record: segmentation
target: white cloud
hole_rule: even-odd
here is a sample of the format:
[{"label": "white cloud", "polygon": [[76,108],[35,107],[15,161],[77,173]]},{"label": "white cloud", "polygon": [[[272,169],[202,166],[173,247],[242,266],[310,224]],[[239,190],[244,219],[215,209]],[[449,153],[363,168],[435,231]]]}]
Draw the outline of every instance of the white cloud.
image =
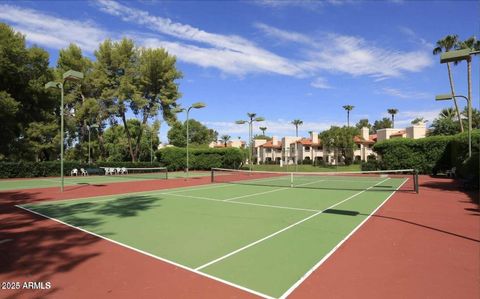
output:
[{"label": "white cloud", "polygon": [[166,49],[180,60],[204,67],[215,67],[226,73],[237,75],[245,75],[249,73],[256,73],[267,72],[293,76],[300,76],[301,70],[293,65],[290,65],[286,60],[273,58],[269,59],[263,56],[257,56],[247,53],[234,51],[230,49],[214,48],[205,48],[193,45],[177,42],[163,41],[156,38],[142,38],[137,36],[137,40],[142,46],[154,48],[161,47]]},{"label": "white cloud", "polygon": [[[269,36],[278,40],[303,45],[295,52],[302,57],[296,59],[278,55],[259,46],[247,39],[236,35],[226,35],[207,32],[189,25],[175,22],[169,19],[151,15],[149,12],[129,7],[114,1],[101,0],[96,4],[102,11],[118,17],[127,22],[135,23],[151,30],[155,33],[148,35],[134,31],[131,35],[140,45],[148,47],[164,47],[180,60],[203,67],[219,69],[222,73],[243,76],[254,73],[268,73],[300,78],[307,77],[317,78],[310,84],[316,88],[330,88],[323,76],[325,72],[348,74],[354,76],[370,76],[377,80],[401,76],[405,73],[420,71],[432,63],[431,55],[425,51],[404,52],[379,48],[368,41],[358,37],[334,34],[324,34],[315,38],[300,33],[282,30],[262,23],[253,25]],[[106,31],[90,21],[82,21],[60,18],[37,11],[0,3],[0,19],[12,24],[16,30],[23,32],[31,42],[51,48],[63,48],[74,42],[87,52],[92,53],[104,39],[121,36],[120,34]]]},{"label": "white cloud", "polygon": [[13,25],[16,30],[26,35],[28,40],[39,45],[51,48],[63,48],[67,46],[71,43],[75,43],[81,47],[84,51],[92,52],[97,48],[99,43],[109,36],[107,32],[101,29],[91,21],[79,21],[59,18],[39,12],[35,10],[27,9],[5,4],[0,4],[0,20],[5,21]]},{"label": "white cloud", "polygon": [[407,99],[422,99],[433,98],[433,95],[430,94],[425,92],[421,92],[406,90],[402,90],[395,88],[385,87],[379,92],[376,93],[380,94],[384,94],[396,97]]},{"label": "white cloud", "polygon": [[320,89],[328,89],[332,88],[328,83],[326,79],[321,77],[317,77],[310,85],[313,87]]},{"label": "white cloud", "polygon": [[180,59],[206,67],[216,67],[225,72],[240,75],[253,72],[259,72],[274,73],[292,76],[301,76],[303,71],[295,62],[275,54],[260,47],[245,38],[234,35],[224,35],[207,32],[189,25],[175,22],[169,19],[151,15],[148,12],[126,6],[114,1],[102,0],[97,3],[101,10],[109,14],[120,17],[122,20],[142,25],[155,32],[184,41],[182,42],[167,42],[153,37],[144,42],[150,45],[168,45],[173,53]]},{"label": "white cloud", "polygon": [[309,70],[315,72],[326,70],[335,73],[344,73],[356,76],[365,75],[374,77],[378,81],[392,77],[398,77],[407,72],[417,72],[433,64],[431,54],[425,50],[412,51],[408,52],[381,48],[375,45],[371,42],[359,37],[331,33],[318,35],[316,39],[300,33],[283,30],[264,24],[259,23],[255,25],[267,35],[276,39],[301,44],[307,47],[301,50],[306,53],[307,59],[300,66],[305,70]]},{"label": "white cloud", "polygon": [[403,26],[398,26],[399,30],[409,38],[409,41],[415,44],[418,44],[430,50],[434,48],[434,44],[429,42],[423,38],[419,37],[417,33],[413,30],[410,28]]}]

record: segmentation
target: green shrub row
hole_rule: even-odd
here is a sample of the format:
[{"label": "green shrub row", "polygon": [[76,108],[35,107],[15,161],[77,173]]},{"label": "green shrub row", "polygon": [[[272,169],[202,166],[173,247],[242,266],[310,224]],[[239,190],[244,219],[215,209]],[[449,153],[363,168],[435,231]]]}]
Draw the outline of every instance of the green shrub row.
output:
[{"label": "green shrub row", "polygon": [[[189,169],[196,170],[208,170],[215,167],[228,168],[239,168],[244,163],[246,156],[246,151],[238,148],[210,148],[206,149],[189,149]],[[156,152],[157,160],[164,165],[171,171],[186,169],[186,149],[184,148],[170,147],[168,148],[161,149]]]},{"label": "green shrub row", "polygon": [[[22,178],[39,177],[60,176],[60,161],[45,161],[43,162],[0,162],[0,178]],[[93,164],[88,164],[83,162],[69,161],[64,161],[64,171],[65,175],[69,175],[72,169],[77,168],[83,168],[85,169],[103,167],[125,167],[129,168],[136,167],[158,167],[163,165],[155,161],[152,165],[150,162],[100,162]]]},{"label": "green shrub row", "polygon": [[398,138],[382,141],[374,145],[374,151],[381,155],[379,161],[370,160],[362,163],[362,170],[393,169],[403,169],[412,168],[424,174],[435,174],[456,167],[458,172],[465,177],[473,175],[478,175],[478,161],[480,138],[480,131],[476,130],[472,132],[472,158],[467,160],[468,156],[468,137],[467,133],[463,133],[452,136],[435,136],[418,139]]}]

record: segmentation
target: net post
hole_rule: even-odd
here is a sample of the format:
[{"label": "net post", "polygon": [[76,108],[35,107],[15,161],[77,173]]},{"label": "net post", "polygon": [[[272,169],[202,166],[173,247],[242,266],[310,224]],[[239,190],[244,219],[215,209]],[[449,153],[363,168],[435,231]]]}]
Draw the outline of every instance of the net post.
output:
[{"label": "net post", "polygon": [[290,187],[293,188],[293,179],[294,181],[293,177],[293,173],[294,172],[290,173]]},{"label": "net post", "polygon": [[419,193],[419,183],[418,176],[418,172],[415,168],[413,175],[414,185],[414,189],[417,194]]},{"label": "net post", "polygon": [[165,168],[165,179],[168,180],[168,170],[169,169]]},{"label": "net post", "polygon": [[212,168],[211,171],[211,183],[214,183],[214,168]]}]

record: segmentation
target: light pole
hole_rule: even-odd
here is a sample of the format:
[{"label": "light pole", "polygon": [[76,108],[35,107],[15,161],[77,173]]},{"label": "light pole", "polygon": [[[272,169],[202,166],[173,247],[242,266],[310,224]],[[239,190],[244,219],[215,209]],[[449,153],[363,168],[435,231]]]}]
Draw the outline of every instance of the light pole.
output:
[{"label": "light pole", "polygon": [[184,108],[178,108],[173,112],[178,113],[184,111],[186,111],[186,179],[190,178],[189,177],[189,113],[191,109],[200,109],[206,107],[206,104],[202,102],[196,102],[186,109]]},{"label": "light pole", "polygon": [[99,126],[95,124],[87,126],[88,130],[88,163],[91,164],[91,129],[94,128],[98,128]]},{"label": "light pole", "polygon": [[152,165],[153,163],[153,129],[151,129],[150,136],[150,161]]},{"label": "light pole", "polygon": [[[463,49],[461,50],[451,51],[443,53],[440,58],[440,63],[458,62],[459,61],[466,60],[468,69],[468,97],[460,96],[467,100],[468,108],[468,114],[469,148],[469,158],[471,155],[471,142],[472,120],[472,98],[471,75],[471,65],[472,55],[480,54],[480,51],[475,50],[471,49]],[[446,98],[436,99],[437,100],[448,100],[453,98],[449,94],[450,98]]]},{"label": "light pole", "polygon": [[468,115],[468,139],[469,145],[468,144],[469,151],[469,155],[467,156],[471,157],[472,153],[472,139],[471,135],[472,131],[472,124],[471,105],[471,101],[466,97],[462,95],[455,95],[454,97],[450,94],[442,94],[436,96],[435,99],[437,101],[451,100],[455,97],[456,98],[461,98],[466,99],[469,112]]},{"label": "light pole", "polygon": [[252,137],[253,133],[253,122],[260,122],[266,120],[262,117],[257,117],[255,113],[247,113],[248,117],[248,120],[239,120],[234,123],[239,124],[244,124],[248,123],[249,125],[249,140],[250,144],[249,157],[249,170],[252,171],[252,163],[253,145],[253,141]]},{"label": "light pole", "polygon": [[63,165],[64,147],[64,83],[67,81],[77,81],[83,79],[84,76],[83,73],[71,70],[69,70],[63,74],[62,78],[62,82],[51,81],[45,84],[45,89],[52,88],[56,88],[60,89],[61,93],[61,103],[60,107],[61,121],[61,133],[60,131],[61,139],[60,143],[61,151],[61,192],[65,191],[64,190],[64,169]]}]

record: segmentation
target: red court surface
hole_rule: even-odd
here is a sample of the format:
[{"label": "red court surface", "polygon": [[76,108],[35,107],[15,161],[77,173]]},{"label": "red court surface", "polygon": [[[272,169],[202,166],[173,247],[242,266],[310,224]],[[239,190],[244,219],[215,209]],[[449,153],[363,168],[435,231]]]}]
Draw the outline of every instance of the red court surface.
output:
[{"label": "red court surface", "polygon": [[[477,205],[471,202],[479,193],[461,193],[452,180],[420,176],[421,190],[419,195],[406,192],[397,193],[325,262],[315,271],[291,294],[290,298],[480,298],[480,213]],[[33,189],[0,193],[0,282],[51,282],[51,289],[28,291],[22,290],[12,291],[0,290],[0,298],[245,298],[253,296],[243,291],[144,255],[53,221],[29,213],[13,206],[17,204],[47,200],[114,194],[205,184],[209,183],[209,176],[190,180],[176,179],[165,181],[154,181],[119,183],[95,186],[68,187],[62,195],[57,188]]]}]

